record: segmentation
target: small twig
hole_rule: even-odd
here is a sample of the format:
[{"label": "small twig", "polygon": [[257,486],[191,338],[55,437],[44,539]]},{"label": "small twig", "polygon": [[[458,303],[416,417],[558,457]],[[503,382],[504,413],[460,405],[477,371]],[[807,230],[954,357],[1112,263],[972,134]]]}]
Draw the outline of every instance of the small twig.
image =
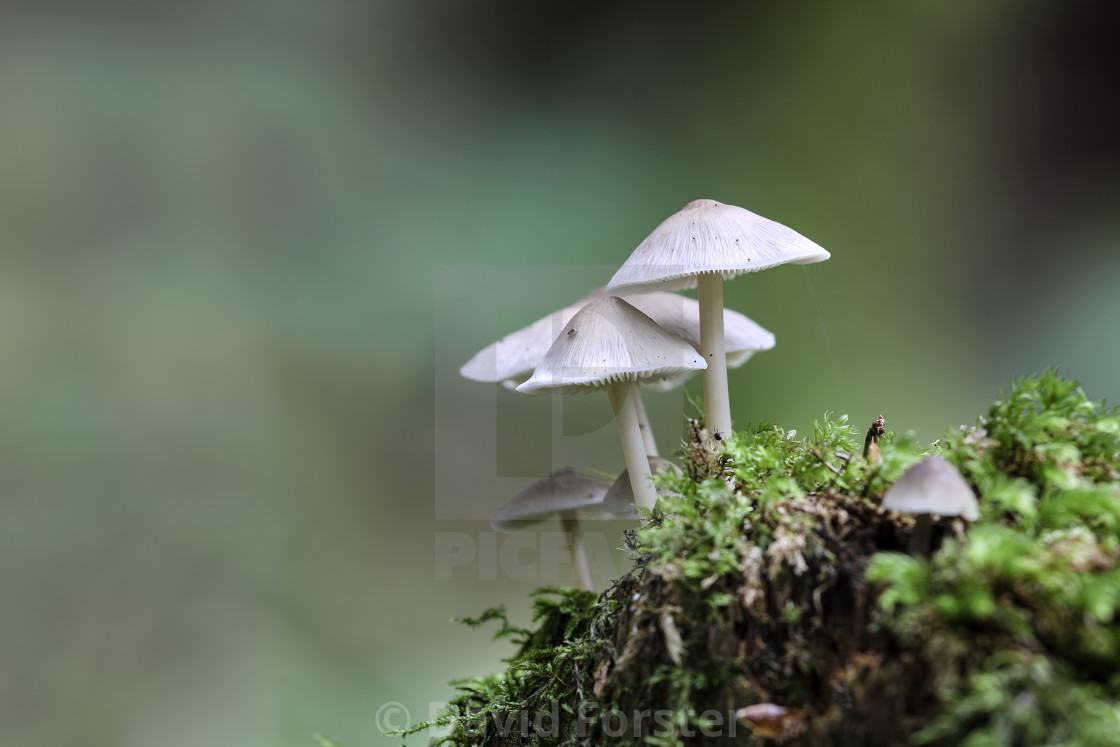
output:
[{"label": "small twig", "polygon": [[868,459],[872,444],[877,444],[879,438],[885,434],[885,423],[882,413],[873,422],[867,432],[863,452],[864,459]]}]

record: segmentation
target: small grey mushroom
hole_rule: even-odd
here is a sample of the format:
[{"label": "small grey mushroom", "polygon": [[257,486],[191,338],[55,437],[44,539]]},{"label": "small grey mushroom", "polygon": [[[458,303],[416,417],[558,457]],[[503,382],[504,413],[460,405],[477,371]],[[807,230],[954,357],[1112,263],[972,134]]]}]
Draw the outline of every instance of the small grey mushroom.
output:
[{"label": "small grey mushroom", "polygon": [[579,523],[580,513],[598,515],[608,487],[605,481],[581,474],[570,468],[565,468],[535,483],[519,493],[498,509],[491,519],[491,526],[495,531],[514,532],[557,515],[567,536],[573,579],[577,588],[589,591],[592,587],[589,569]]},{"label": "small grey mushroom", "polygon": [[979,517],[979,505],[971,488],[956,468],[943,458],[935,455],[927,458],[909,468],[891,487],[884,496],[882,508],[895,512],[915,515],[916,521],[908,550],[913,555],[928,556],[931,545],[932,516],[953,517],[959,516],[966,521],[976,521]]}]

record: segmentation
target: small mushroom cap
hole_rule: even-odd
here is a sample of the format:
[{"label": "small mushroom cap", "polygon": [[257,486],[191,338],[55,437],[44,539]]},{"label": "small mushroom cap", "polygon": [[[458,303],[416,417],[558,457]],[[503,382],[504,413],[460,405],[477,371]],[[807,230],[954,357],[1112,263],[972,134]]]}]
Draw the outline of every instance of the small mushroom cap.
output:
[{"label": "small mushroom cap", "polygon": [[566,393],[592,391],[618,381],[638,381],[653,378],[663,378],[706,368],[706,363],[688,341],[663,329],[647,316],[620,298],[607,297],[591,301],[573,317],[558,336],[529,379],[516,390],[526,393]]},{"label": "small mushroom cap", "polygon": [[762,703],[739,709],[736,713],[738,720],[748,726],[754,734],[769,739],[780,739],[784,737],[795,736],[800,730],[800,713],[772,703]]},{"label": "small mushroom cap", "polygon": [[[628,469],[623,471],[608,489],[602,501],[601,508],[603,516],[611,518],[635,518],[640,515],[635,508],[635,499]],[[666,470],[671,470],[678,475],[682,474],[681,470],[677,465],[661,457],[647,456],[651,473],[655,475]],[[657,492],[659,496],[667,493],[664,488],[658,487]]]},{"label": "small mushroom cap", "polygon": [[931,456],[908,469],[887,492],[882,503],[883,509],[912,514],[935,514],[941,516],[958,516],[970,522],[979,519],[979,507],[973,491],[955,467],[940,456]]},{"label": "small mushroom cap", "polygon": [[826,250],[788,227],[739,207],[705,199],[690,202],[680,211],[662,222],[635,250],[607,285],[607,291],[618,294],[640,293],[655,290],[675,290],[696,287],[699,274],[717,273],[728,279],[743,273],[766,269],[787,263],[806,264],[827,260],[830,255]]},{"label": "small mushroom cap", "polygon": [[491,526],[495,531],[514,532],[565,511],[587,511],[594,508],[596,514],[608,488],[606,482],[577,472],[570,468],[558,471],[523,490],[501,507],[491,518]]}]

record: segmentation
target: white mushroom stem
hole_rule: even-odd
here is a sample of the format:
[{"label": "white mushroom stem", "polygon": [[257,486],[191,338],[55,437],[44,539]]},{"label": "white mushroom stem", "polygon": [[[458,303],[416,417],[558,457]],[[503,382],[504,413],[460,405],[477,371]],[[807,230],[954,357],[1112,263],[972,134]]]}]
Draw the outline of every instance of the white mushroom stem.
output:
[{"label": "white mushroom stem", "polygon": [[576,512],[569,510],[560,513],[562,527],[567,536],[567,542],[570,558],[572,575],[577,589],[587,591],[591,590],[592,586],[588,563],[584,547],[582,534]]},{"label": "white mushroom stem", "polygon": [[630,381],[616,381],[607,385],[607,392],[619,432],[626,465],[629,473],[636,504],[651,509],[655,505],[657,497],[651,481],[652,477],[644,443],[635,410],[634,399],[630,394]]},{"label": "white mushroom stem", "polygon": [[909,542],[908,551],[911,556],[924,557],[929,557],[932,543],[932,515],[928,513],[916,514],[914,529]]},{"label": "white mushroom stem", "polygon": [[724,335],[723,280],[719,273],[705,273],[698,276],[698,298],[700,306],[700,352],[708,367],[702,371],[706,426],[707,430],[720,439],[731,435],[731,420]]},{"label": "white mushroom stem", "polygon": [[632,385],[631,390],[636,414],[645,446],[646,455],[655,457],[659,455],[655,439],[640,393],[640,388]]}]

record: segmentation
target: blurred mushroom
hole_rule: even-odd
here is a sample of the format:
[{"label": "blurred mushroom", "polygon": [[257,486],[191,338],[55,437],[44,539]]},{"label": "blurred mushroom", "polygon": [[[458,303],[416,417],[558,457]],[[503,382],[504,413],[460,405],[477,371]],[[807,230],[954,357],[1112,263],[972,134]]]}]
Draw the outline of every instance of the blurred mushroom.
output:
[{"label": "blurred mushroom", "polygon": [[579,513],[590,511],[598,515],[608,487],[604,481],[577,473],[571,467],[556,472],[526,488],[501,507],[491,518],[491,526],[495,531],[514,532],[557,515],[566,534],[573,578],[577,588],[589,591],[592,587],[589,569],[579,524]]},{"label": "blurred mushroom", "polygon": [[927,458],[908,469],[891,487],[884,496],[882,508],[900,513],[914,514],[916,518],[915,527],[908,548],[910,554],[926,556],[930,553],[932,520],[933,515],[945,517],[959,516],[966,521],[976,521],[979,517],[979,507],[973,491],[955,467],[943,458],[935,455]]},{"label": "blurred mushroom", "polygon": [[[601,507],[602,513],[606,518],[637,518],[641,515],[634,508],[636,501],[628,470],[623,471],[611,485],[604,496]],[[670,470],[678,475],[682,474],[681,469],[673,463],[660,457],[649,456],[648,463],[652,477],[663,471]],[[666,495],[666,491],[659,487],[654,490],[658,496]]]},{"label": "blurred mushroom", "polygon": [[529,393],[572,393],[606,389],[614,414],[637,503],[651,509],[657,499],[649,481],[649,465],[630,390],[632,382],[675,375],[705,367],[704,361],[687,341],[663,329],[631,305],[618,298],[608,297],[592,301],[576,314],[558,337],[530,378],[518,387],[518,391]]},{"label": "blurred mushroom", "polygon": [[708,367],[703,375],[706,427],[719,438],[732,432],[727,382],[723,308],[723,280],[743,273],[761,270],[787,263],[806,264],[829,259],[828,252],[791,229],[741,208],[709,200],[695,200],[660,224],[635,250],[606,286],[609,292],[623,295],[661,290],[675,290],[699,286],[701,353]]},{"label": "blurred mushroom", "polygon": [[767,739],[783,742],[799,735],[803,726],[801,712],[771,703],[762,703],[741,708],[736,712],[736,716],[740,722],[749,727],[754,735]]}]

